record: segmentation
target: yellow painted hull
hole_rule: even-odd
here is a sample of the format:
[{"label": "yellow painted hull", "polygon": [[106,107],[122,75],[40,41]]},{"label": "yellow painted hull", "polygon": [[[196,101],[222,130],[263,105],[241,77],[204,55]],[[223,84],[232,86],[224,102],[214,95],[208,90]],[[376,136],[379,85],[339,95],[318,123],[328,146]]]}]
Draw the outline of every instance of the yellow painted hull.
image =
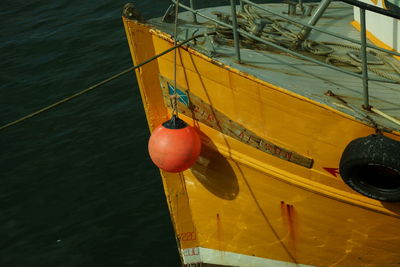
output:
[{"label": "yellow painted hull", "polygon": [[[197,254],[199,247],[221,252],[218,261],[222,263],[229,253],[285,262],[321,266],[391,266],[400,264],[400,239],[397,232],[400,227],[400,206],[396,203],[388,204],[362,196],[346,186],[336,171],[326,171],[338,168],[341,155],[346,145],[353,139],[374,133],[374,129],[343,113],[231,68],[188,48],[179,48],[177,59],[177,83],[180,88],[188,90],[208,104],[253,132],[279,146],[313,159],[312,169],[301,166],[256,149],[187,116],[181,115],[182,119],[199,128],[202,134],[203,151],[199,161],[194,167],[182,173],[176,174],[161,172],[166,196],[184,263]],[[149,125],[151,130],[170,117],[170,111],[164,104],[159,76],[173,80],[173,52],[137,70],[136,73]],[[134,64],[138,64],[172,47],[173,43],[169,36],[146,25],[123,18]],[[395,140],[400,140],[400,132],[386,134]]]}]

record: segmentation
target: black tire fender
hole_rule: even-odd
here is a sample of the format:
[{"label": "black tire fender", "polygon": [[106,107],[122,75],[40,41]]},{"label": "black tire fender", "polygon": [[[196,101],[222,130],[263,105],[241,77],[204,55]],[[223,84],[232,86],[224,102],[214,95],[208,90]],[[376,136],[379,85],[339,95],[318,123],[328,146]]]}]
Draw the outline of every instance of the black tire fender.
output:
[{"label": "black tire fender", "polygon": [[395,202],[400,202],[400,142],[381,135],[372,135],[355,139],[348,144],[343,153],[340,162],[340,174],[344,182],[354,190],[368,197],[382,201]]}]

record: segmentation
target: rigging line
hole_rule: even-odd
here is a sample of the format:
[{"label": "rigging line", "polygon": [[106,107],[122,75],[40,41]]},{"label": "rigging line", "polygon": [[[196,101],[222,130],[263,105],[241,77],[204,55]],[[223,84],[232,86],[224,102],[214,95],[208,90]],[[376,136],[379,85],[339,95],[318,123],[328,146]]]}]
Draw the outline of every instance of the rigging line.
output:
[{"label": "rigging line", "polygon": [[[177,72],[177,66],[176,59],[177,55],[177,51],[175,48],[174,53],[174,90],[173,88],[174,93],[172,101],[173,101],[173,110],[172,115],[175,115],[177,118],[178,116],[177,103],[177,99],[178,97],[176,93],[177,79],[176,80]],[[177,40],[178,25],[179,5],[179,0],[177,0],[177,2],[175,8],[175,15],[174,34],[174,46],[176,46]]]},{"label": "rigging line", "polygon": [[202,34],[198,34],[179,43],[178,45],[175,40],[174,46],[157,55],[156,55],[149,59],[137,65],[124,70],[119,73],[112,76],[100,82],[95,84],[72,95],[54,103],[41,109],[27,115],[4,125],[0,127],[0,131],[17,124],[28,119],[47,111],[78,97],[95,89],[116,79],[130,72],[131,71],[136,69],[164,55],[197,38],[205,36]]}]

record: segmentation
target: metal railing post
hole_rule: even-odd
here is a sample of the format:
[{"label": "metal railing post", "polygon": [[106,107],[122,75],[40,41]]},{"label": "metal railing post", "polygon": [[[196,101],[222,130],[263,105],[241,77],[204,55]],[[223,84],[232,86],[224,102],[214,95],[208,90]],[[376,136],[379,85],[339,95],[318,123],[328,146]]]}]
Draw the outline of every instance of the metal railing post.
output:
[{"label": "metal railing post", "polygon": [[365,13],[365,9],[361,8],[360,9],[360,24],[361,32],[360,30],[361,36],[361,49],[362,69],[363,90],[363,94],[364,102],[363,108],[368,109],[370,108],[369,102],[368,81],[368,73],[366,45],[366,26]]},{"label": "metal railing post", "polygon": [[[309,25],[314,26],[318,21],[321,17],[331,2],[331,0],[324,0],[322,1],[321,1],[314,14],[311,18],[308,23]],[[308,27],[304,27],[300,32],[298,35],[297,46],[302,42],[307,39],[312,29],[313,28]]]},{"label": "metal railing post", "polygon": [[[190,6],[193,10],[197,9],[195,7],[194,1],[196,0],[190,0]],[[195,13],[193,11],[192,15],[193,13],[193,22],[196,23],[197,23],[197,17]]]},{"label": "metal railing post", "polygon": [[239,35],[238,37],[237,25],[236,6],[235,0],[230,0],[231,5],[232,21],[233,33],[234,39],[234,43],[236,55],[238,62],[241,63],[240,50]]}]

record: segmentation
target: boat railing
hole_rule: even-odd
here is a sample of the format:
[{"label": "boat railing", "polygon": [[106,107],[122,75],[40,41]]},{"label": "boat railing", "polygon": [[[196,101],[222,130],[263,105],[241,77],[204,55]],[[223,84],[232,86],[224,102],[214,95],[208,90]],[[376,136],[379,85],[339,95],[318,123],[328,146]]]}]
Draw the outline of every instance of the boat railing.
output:
[{"label": "boat railing", "polygon": [[[354,0],[339,0],[354,6],[357,6],[360,10],[360,30],[361,40],[351,38],[314,26],[332,0],[322,0],[308,23],[304,23],[289,16],[281,14],[270,9],[248,0],[239,0],[239,5],[243,12],[244,4],[247,4],[263,11],[300,25],[304,26],[297,36],[299,41],[305,40],[311,30],[315,30],[356,44],[360,45],[362,70],[361,74],[350,71],[318,60],[289,49],[259,37],[252,33],[243,30],[238,27],[236,10],[237,6],[236,0],[230,0],[232,25],[205,14],[196,9],[195,0],[190,0],[190,6],[178,2],[180,7],[193,13],[193,21],[197,24],[197,16],[199,16],[216,23],[233,31],[235,53],[239,64],[241,61],[239,34],[259,42],[297,57],[334,70],[362,79],[363,83],[363,108],[369,110],[370,106],[369,101],[368,82],[373,81],[393,83],[398,82],[383,78],[372,78],[368,77],[367,55],[367,48],[373,49],[400,57],[400,53],[390,50],[378,47],[367,43],[366,38],[366,18],[365,14],[367,10],[394,18],[400,19],[400,15],[389,10],[382,9]],[[171,0],[176,6],[177,0]]]}]

